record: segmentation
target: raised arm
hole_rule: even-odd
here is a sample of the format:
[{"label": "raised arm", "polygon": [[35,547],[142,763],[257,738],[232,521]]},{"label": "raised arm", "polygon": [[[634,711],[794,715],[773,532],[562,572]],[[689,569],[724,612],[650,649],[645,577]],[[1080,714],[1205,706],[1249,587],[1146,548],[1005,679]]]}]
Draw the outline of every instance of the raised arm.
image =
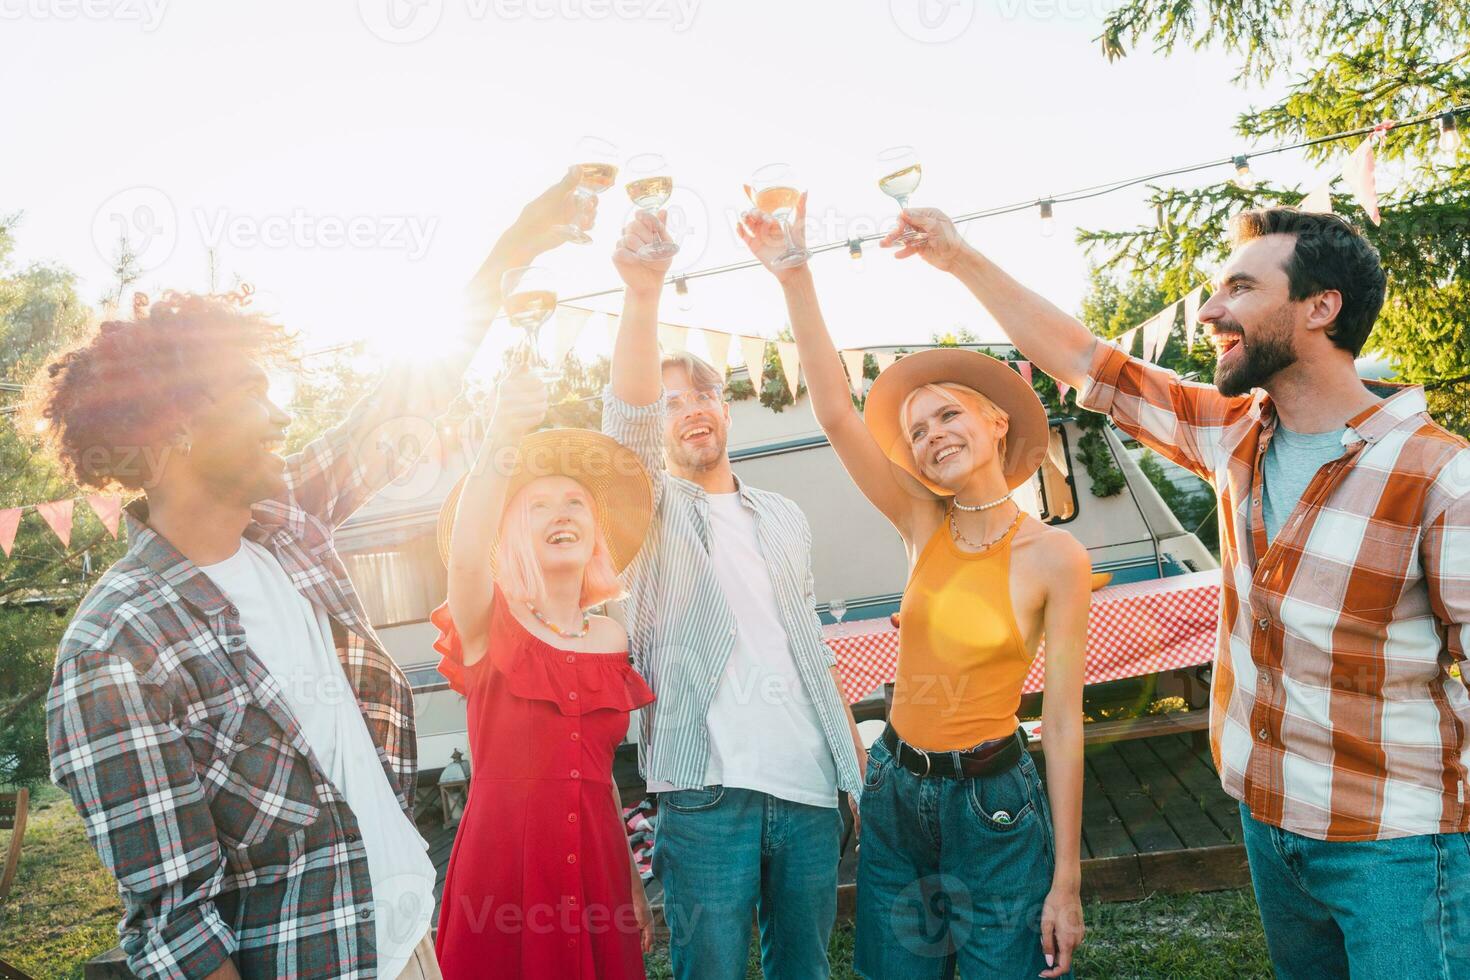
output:
[{"label": "raised arm", "polygon": [[[790,269],[771,268],[770,261],[786,249],[783,233],[775,219],[759,211],[746,212],[737,230],[754,255],[770,269],[782,286],[814,413],[849,475],[864,495],[909,541],[917,513],[935,509],[935,497],[915,483],[902,483],[883,448],[878,445],[854,406],[847,377],[838,352],[830,336],[820,308],[809,263]],[[792,229],[793,242],[804,244],[805,194],[801,195]]]},{"label": "raised arm", "polygon": [[624,403],[637,407],[650,405],[659,400],[662,390],[658,341],[658,308],[664,280],[671,263],[671,257],[649,262],[636,254],[642,245],[653,240],[655,231],[667,238],[663,212],[657,219],[640,210],[626,227],[614,254],[614,264],[625,284],[624,303],[611,365],[611,386],[613,394]]},{"label": "raised arm", "polygon": [[448,606],[463,645],[465,666],[475,663],[485,651],[494,591],[490,554],[496,540],[521,439],[543,421],[548,407],[545,384],[523,366],[502,380],[498,388],[495,412],[473,468],[467,477],[457,505],[448,566]]},{"label": "raised arm", "polygon": [[1087,376],[1098,340],[1086,326],[1019,282],[963,240],[950,218],[936,209],[906,209],[898,227],[883,240],[883,247],[893,247],[902,233],[913,227],[929,237],[924,243],[902,247],[895,256],[902,259],[916,254],[938,269],[954,274],[979,300],[1026,358],[1053,378],[1080,390]]}]

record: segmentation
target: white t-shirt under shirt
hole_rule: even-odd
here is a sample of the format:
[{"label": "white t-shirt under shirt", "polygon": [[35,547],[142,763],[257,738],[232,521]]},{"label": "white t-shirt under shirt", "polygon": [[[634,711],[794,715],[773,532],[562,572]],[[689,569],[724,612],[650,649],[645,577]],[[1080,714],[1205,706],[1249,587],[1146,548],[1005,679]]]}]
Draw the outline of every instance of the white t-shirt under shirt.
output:
[{"label": "white t-shirt under shirt", "polygon": [[803,682],[791,652],[765,558],[759,547],[755,515],[744,506],[738,493],[709,495],[709,534],[712,566],[737,625],[736,641],[707,713],[710,755],[704,782],[753,790],[801,804],[835,807],[838,799],[835,766],[812,699]]},{"label": "white t-shirt under shirt", "polygon": [[286,702],[325,773],[346,800],[359,825],[373,885],[379,977],[392,980],[402,972],[414,948],[428,931],[434,908],[435,872],[423,838],[400,807],[335,650],[329,617],[299,593],[275,557],[261,546],[242,538],[240,550],[226,561],[200,568],[235,605],[250,648],[282,687]]}]

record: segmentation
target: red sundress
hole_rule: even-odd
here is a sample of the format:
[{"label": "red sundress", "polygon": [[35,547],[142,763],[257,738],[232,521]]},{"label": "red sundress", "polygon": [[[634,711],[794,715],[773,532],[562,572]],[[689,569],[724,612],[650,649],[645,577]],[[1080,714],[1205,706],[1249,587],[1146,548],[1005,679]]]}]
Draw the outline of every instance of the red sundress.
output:
[{"label": "red sundress", "polygon": [[493,599],[487,655],[465,668],[460,639],[445,603],[430,615],[441,634],[433,646],[443,657],[438,669],[466,699],[472,770],[468,800],[451,854],[440,905],[436,953],[445,980],[476,978],[645,978],[632,896],[628,844],[612,794],[612,756],[627,732],[630,712],[654,700],[651,690],[631,666],[627,653],[576,653],[560,650],[533,635],[515,618],[498,588]]}]

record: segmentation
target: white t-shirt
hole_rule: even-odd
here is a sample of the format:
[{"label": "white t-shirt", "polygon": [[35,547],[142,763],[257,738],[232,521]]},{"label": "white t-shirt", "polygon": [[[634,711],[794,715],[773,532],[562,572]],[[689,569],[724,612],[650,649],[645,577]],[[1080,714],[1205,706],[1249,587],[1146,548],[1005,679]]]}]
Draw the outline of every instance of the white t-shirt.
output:
[{"label": "white t-shirt", "polygon": [[391,980],[401,973],[415,947],[429,929],[434,908],[435,871],[422,836],[400,808],[352,690],[335,652],[329,617],[299,593],[275,557],[261,546],[242,538],[240,549],[230,559],[200,568],[235,605],[250,648],[280,684],[287,703],[314,755],[357,819],[373,884],[379,976]]},{"label": "white t-shirt", "polygon": [[737,624],[736,641],[706,716],[710,740],[710,757],[705,776],[706,785],[720,784],[754,790],[797,803],[830,807],[838,805],[836,769],[810,693],[806,690],[791,651],[764,555],[760,551],[755,515],[744,506],[738,493],[709,495],[710,552],[714,571]]}]

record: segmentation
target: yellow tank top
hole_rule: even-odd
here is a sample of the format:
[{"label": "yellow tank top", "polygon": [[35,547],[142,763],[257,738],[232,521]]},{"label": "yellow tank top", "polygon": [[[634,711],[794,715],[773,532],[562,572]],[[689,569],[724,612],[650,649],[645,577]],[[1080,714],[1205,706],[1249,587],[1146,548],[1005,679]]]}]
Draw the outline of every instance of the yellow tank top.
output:
[{"label": "yellow tank top", "polygon": [[962,750],[1015,732],[1023,681],[1031,663],[1012,609],[1009,577],[1011,544],[1020,522],[984,552],[963,552],[953,540],[947,516],[923,549],[910,577],[900,607],[899,656],[890,722],[900,737],[911,745],[930,751]]}]

